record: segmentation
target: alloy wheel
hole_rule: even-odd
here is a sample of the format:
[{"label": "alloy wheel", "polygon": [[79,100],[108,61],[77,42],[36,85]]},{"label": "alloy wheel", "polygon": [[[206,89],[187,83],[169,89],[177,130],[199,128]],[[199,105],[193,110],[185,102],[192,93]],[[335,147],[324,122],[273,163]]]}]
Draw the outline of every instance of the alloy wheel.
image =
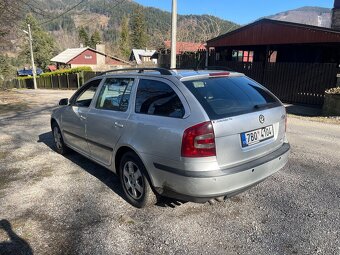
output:
[{"label": "alloy wheel", "polygon": [[141,171],[137,165],[133,162],[131,161],[127,161],[124,166],[123,169],[123,182],[126,189],[129,195],[134,199],[139,199],[143,196],[144,192],[144,183]]},{"label": "alloy wheel", "polygon": [[62,140],[61,135],[59,131],[58,127],[54,127],[53,132],[53,133],[55,144],[58,149],[62,149]]}]

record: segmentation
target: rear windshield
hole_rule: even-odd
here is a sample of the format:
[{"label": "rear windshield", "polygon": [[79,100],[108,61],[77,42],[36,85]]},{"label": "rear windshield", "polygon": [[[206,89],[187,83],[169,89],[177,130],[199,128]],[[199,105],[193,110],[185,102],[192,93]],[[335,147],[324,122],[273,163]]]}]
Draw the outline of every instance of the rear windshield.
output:
[{"label": "rear windshield", "polygon": [[270,92],[254,81],[246,77],[242,76],[243,77],[224,77],[193,80],[183,82],[201,104],[211,119],[219,119],[224,117],[233,116],[259,110],[265,108],[280,106],[281,104]]}]

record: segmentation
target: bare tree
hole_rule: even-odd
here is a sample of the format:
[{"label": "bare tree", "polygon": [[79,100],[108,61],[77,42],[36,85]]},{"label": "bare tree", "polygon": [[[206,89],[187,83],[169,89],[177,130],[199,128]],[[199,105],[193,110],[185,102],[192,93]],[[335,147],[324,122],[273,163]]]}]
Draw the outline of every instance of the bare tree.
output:
[{"label": "bare tree", "polygon": [[[216,37],[221,34],[221,27],[219,23],[215,20],[210,17],[206,17],[203,19],[198,20],[197,18],[192,18],[183,20],[179,22],[178,29],[178,40],[180,41],[197,42],[205,42],[210,39]],[[200,35],[198,36],[197,36],[198,33]],[[196,34],[196,35],[195,37],[194,34]],[[196,32],[199,31],[199,33]]]}]

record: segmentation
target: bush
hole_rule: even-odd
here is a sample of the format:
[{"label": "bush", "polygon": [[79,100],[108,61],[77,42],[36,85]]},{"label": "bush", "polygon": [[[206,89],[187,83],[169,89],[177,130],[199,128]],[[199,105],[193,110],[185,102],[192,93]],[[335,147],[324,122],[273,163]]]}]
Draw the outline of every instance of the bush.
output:
[{"label": "bush", "polygon": [[81,66],[83,67],[79,67],[68,69],[62,69],[51,72],[44,73],[39,76],[43,77],[57,75],[69,74],[74,73],[79,73],[83,71],[92,71],[92,68],[87,66]]},{"label": "bush", "polygon": [[[80,66],[82,67],[78,67],[69,69],[62,69],[51,72],[44,73],[40,75],[37,75],[37,78],[41,77],[45,77],[59,75],[63,75],[69,73],[67,74],[79,73],[83,71],[92,71],[92,68],[87,66]],[[33,76],[25,76],[23,77],[19,77],[16,79],[20,80],[33,79]]]},{"label": "bush", "polygon": [[336,88],[331,88],[325,91],[326,94],[340,94],[340,87],[334,87]]}]

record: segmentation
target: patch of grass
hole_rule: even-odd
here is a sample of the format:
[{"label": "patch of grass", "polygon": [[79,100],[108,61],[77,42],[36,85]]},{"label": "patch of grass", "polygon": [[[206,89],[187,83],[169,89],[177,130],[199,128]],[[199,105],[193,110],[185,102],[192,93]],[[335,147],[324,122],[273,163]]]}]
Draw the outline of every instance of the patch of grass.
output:
[{"label": "patch of grass", "polygon": [[7,157],[10,153],[7,151],[0,151],[0,160],[2,160],[6,158],[7,158]]},{"label": "patch of grass", "polygon": [[135,224],[136,222],[129,216],[125,215],[121,215],[119,219],[120,222],[122,223],[131,224]]},{"label": "patch of grass", "polygon": [[0,173],[1,176],[0,181],[0,190],[2,190],[7,189],[12,182],[19,180],[19,178],[17,176],[18,172],[19,174],[20,169],[14,168],[7,170]]}]

